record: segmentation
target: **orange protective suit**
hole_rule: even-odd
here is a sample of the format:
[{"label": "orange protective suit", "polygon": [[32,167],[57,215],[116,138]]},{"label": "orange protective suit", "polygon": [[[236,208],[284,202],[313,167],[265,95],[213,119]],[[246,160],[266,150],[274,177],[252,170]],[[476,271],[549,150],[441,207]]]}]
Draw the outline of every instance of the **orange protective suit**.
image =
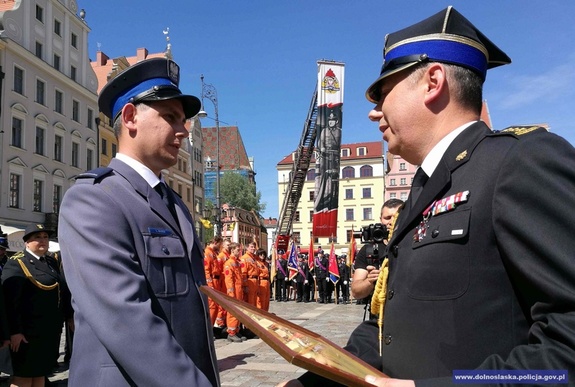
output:
[{"label": "orange protective suit", "polygon": [[242,273],[245,281],[244,300],[245,301],[254,306],[257,306],[257,296],[259,285],[259,270],[258,266],[256,262],[258,259],[253,253],[247,252],[241,257],[242,269]]},{"label": "orange protective suit", "polygon": [[[234,255],[230,255],[224,265],[224,275],[226,290],[226,294],[231,297],[241,300],[243,300],[243,279],[239,261]],[[226,322],[228,335],[235,335],[239,329],[239,322],[231,313],[227,313]]]}]

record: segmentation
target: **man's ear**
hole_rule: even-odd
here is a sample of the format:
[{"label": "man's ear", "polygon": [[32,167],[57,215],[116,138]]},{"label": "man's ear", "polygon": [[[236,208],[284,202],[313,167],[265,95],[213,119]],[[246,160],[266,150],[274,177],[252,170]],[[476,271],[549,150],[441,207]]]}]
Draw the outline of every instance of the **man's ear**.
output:
[{"label": "man's ear", "polygon": [[136,130],[137,112],[138,114],[137,109],[135,105],[131,103],[127,103],[122,109],[121,113],[122,123],[124,127],[131,131]]},{"label": "man's ear", "polygon": [[426,69],[425,74],[423,78],[426,88],[425,93],[425,103],[432,103],[436,101],[444,96],[447,89],[447,79],[446,68],[440,63],[431,63]]}]

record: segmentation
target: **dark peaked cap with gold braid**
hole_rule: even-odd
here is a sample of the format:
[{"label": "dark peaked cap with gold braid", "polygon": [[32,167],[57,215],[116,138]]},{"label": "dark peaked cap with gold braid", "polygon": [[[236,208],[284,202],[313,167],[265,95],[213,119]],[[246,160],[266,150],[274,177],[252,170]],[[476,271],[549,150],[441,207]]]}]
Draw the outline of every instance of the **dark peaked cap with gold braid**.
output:
[{"label": "dark peaked cap with gold braid", "polygon": [[366,91],[366,98],[371,102],[376,103],[380,100],[381,85],[383,78],[423,62],[439,62],[457,65],[471,69],[485,79],[487,69],[511,63],[511,59],[493,43],[469,21],[451,6],[444,10],[420,22],[396,32],[387,35],[383,52],[384,60],[379,77]]}]

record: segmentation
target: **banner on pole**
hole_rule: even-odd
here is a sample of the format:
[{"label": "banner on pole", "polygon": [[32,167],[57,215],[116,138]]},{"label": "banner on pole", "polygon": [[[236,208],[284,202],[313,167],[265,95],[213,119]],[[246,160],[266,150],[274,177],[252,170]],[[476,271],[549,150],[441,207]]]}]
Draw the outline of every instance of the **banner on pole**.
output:
[{"label": "banner on pole", "polygon": [[340,157],[344,85],[344,64],[338,62],[318,61],[318,112],[316,120],[316,125],[318,133],[315,152],[316,166],[314,213],[313,218],[313,235],[317,237],[327,237],[337,234],[337,221],[340,163]]}]

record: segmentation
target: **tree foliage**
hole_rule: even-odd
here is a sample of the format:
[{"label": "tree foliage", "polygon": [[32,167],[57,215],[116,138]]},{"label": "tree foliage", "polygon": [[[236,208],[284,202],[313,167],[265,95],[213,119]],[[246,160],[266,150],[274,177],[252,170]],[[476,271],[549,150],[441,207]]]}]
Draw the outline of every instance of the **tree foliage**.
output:
[{"label": "tree foliage", "polygon": [[266,204],[261,202],[261,192],[256,190],[256,186],[249,181],[248,178],[238,173],[227,171],[220,177],[220,200],[221,204],[227,203],[231,206],[241,208],[248,211],[255,210],[259,215],[266,209]]}]

